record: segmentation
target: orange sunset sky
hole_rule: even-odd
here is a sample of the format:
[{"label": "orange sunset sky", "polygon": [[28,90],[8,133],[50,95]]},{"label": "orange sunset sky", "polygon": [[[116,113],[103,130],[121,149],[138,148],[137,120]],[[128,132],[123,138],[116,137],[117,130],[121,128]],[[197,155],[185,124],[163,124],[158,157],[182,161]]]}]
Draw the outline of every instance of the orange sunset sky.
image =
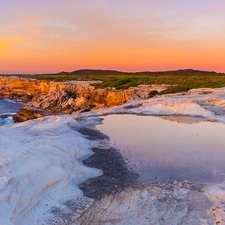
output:
[{"label": "orange sunset sky", "polygon": [[213,70],[219,72],[225,72],[225,0],[219,0],[118,0],[25,0],[0,0],[0,6],[1,10],[0,19],[0,73],[36,73],[70,71],[87,68],[94,69],[110,69],[126,71],[151,71],[172,70],[190,68],[204,70]]}]

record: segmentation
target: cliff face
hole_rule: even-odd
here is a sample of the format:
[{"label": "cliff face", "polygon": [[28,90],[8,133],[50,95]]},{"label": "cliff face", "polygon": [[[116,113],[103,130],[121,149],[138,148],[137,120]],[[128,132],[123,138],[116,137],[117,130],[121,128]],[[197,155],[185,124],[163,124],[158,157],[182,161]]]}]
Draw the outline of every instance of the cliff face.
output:
[{"label": "cliff face", "polygon": [[128,91],[111,91],[103,89],[96,89],[92,86],[88,85],[84,82],[57,82],[43,81],[13,77],[0,77],[0,96],[17,100],[21,98],[31,97],[32,98],[36,96],[45,95],[49,94],[51,92],[57,92],[64,91],[68,93],[68,96],[72,96],[74,98],[78,98],[82,97],[88,100],[97,105],[102,104],[106,106],[113,106],[117,105],[122,104],[127,101],[134,92],[132,90]]},{"label": "cliff face", "polygon": [[113,106],[121,105],[128,101],[131,96],[135,94],[141,98],[147,98],[152,97],[151,94],[154,89],[157,92],[166,89],[169,85],[140,85],[137,87],[119,91],[115,90],[97,89],[90,85],[94,81],[81,81],[59,82],[45,81],[15,77],[6,77],[2,76],[0,79],[0,99],[5,98],[24,101],[25,103],[14,118],[15,121],[24,121],[30,119],[38,118],[45,115],[54,114],[68,114],[90,110],[94,108],[108,107]]},{"label": "cliff face", "polygon": [[15,99],[26,96],[32,96],[42,94],[46,94],[50,91],[58,90],[62,90],[65,86],[65,84],[61,83],[52,82],[27,79],[15,77],[0,77],[0,96],[4,97],[15,98]]},{"label": "cliff face", "polygon": [[38,118],[43,115],[47,112],[57,114],[76,113],[74,112],[81,111],[90,110],[95,107],[114,106],[118,105],[123,104],[134,94],[134,90],[126,91],[112,91],[104,89],[95,89],[95,87],[89,85],[90,82],[77,82],[73,81],[69,82],[55,82],[34,80],[30,79],[26,79],[15,77],[0,77],[0,98],[7,98],[16,100],[20,100],[26,102],[21,109],[14,118],[17,121],[24,121],[29,119]]}]

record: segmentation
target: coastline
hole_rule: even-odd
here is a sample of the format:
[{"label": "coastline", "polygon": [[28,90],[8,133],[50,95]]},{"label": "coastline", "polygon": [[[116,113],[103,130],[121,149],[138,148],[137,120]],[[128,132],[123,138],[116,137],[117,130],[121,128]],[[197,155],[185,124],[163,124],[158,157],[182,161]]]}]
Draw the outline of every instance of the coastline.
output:
[{"label": "coastline", "polygon": [[[39,143],[35,148],[40,150],[41,146],[38,140],[41,134],[45,135],[46,130],[51,137],[52,142],[45,144],[50,137],[41,138],[44,145],[45,158],[52,147],[55,146],[53,155],[57,155],[56,149],[61,149],[66,152],[77,148],[80,144],[75,146],[76,141],[72,143],[70,138],[77,133],[83,137],[86,143],[90,141],[89,149],[94,149],[94,153],[85,153],[85,156],[80,155],[83,150],[88,149],[80,146],[76,157],[82,163],[85,168],[86,172],[79,175],[77,169],[74,172],[75,178],[78,174],[77,192],[71,191],[68,197],[61,197],[56,201],[52,202],[44,198],[43,207],[43,216],[38,215],[44,225],[52,225],[56,223],[68,224],[105,224],[107,220],[109,224],[121,224],[114,221],[122,221],[128,224],[136,224],[140,220],[145,224],[157,224],[156,221],[161,220],[165,224],[177,223],[181,218],[185,225],[191,220],[198,224],[204,220],[206,224],[213,224],[213,217],[212,212],[217,213],[216,217],[222,213],[217,211],[220,201],[215,204],[207,195],[218,195],[215,191],[219,184],[210,184],[210,188],[203,184],[197,184],[186,181],[180,182],[175,181],[171,183],[155,182],[143,185],[137,183],[135,179],[137,175],[130,170],[119,153],[110,147],[108,137],[101,133],[95,129],[96,124],[102,123],[100,118],[82,115],[72,116],[52,116],[1,128],[0,132],[6,129],[10,131],[10,135],[14,134],[11,129],[16,130],[21,127],[23,132],[19,134],[28,136],[23,142],[23,152],[29,142],[28,146]],[[69,163],[72,154],[68,152],[69,156],[67,163],[63,157],[62,165]],[[88,179],[87,174],[92,174],[95,170],[97,177]],[[178,214],[174,211],[178,206],[180,214]],[[65,131],[69,128],[71,136],[67,137],[69,133]],[[33,135],[37,136],[37,141],[33,140]],[[68,166],[60,166],[64,171]],[[20,224],[28,224],[20,219]],[[92,167],[97,167],[103,171],[101,172]],[[164,213],[168,213],[172,216],[163,216]],[[65,195],[65,192],[59,191],[60,195]],[[34,213],[32,221],[38,216]],[[73,162],[73,166],[77,167],[78,164]],[[33,215],[28,210],[29,214],[25,217]],[[117,177],[119,172],[122,172],[121,176]],[[5,148],[6,143],[1,147]],[[4,137],[3,132],[0,137]],[[16,143],[20,143],[19,138]],[[14,144],[16,140],[11,140]],[[155,213],[159,211],[163,214]],[[115,210],[119,207],[120,211]],[[81,189],[84,191],[82,195]],[[67,143],[67,148],[64,143]],[[126,179],[130,176],[131,179]],[[212,206],[212,211],[209,210]],[[59,133],[61,138],[59,140]]]},{"label": "coastline", "polygon": [[23,106],[14,117],[15,122],[23,122],[28,120],[50,115],[77,114],[78,113],[90,111],[102,108],[122,105],[128,101],[134,95],[141,99],[145,99],[153,96],[152,93],[158,93],[163,90],[167,89],[170,85],[139,85],[138,87],[122,90],[106,89],[108,88],[100,89],[90,85],[94,83],[99,83],[99,81],[77,81],[59,82],[29,79],[14,77],[6,77],[0,76],[0,98],[6,98],[14,100],[18,100],[24,102]]},{"label": "coastline", "polygon": [[[10,126],[0,127],[2,148],[4,156],[1,163],[7,168],[12,165],[13,160],[18,160],[15,166],[21,164],[20,160],[26,160],[22,164],[32,162],[29,173],[29,180],[24,179],[25,185],[19,185],[18,193],[12,195],[25,197],[27,204],[20,202],[18,208],[14,202],[7,203],[9,212],[14,208],[14,213],[6,213],[4,218],[6,222],[10,220],[15,221],[12,225],[17,224],[25,225],[34,220],[47,225],[52,225],[56,223],[67,224],[105,224],[107,220],[109,224],[118,224],[122,222],[128,224],[136,224],[141,221],[145,224],[157,224],[157,220],[164,224],[177,223],[181,221],[186,224],[191,221],[197,224],[212,224],[216,221],[222,224],[224,220],[224,183],[196,184],[188,181],[167,183],[157,182],[143,185],[136,182],[137,175],[133,169],[128,167],[118,150],[109,145],[109,137],[97,131],[95,125],[101,123],[99,116],[113,114],[159,115],[164,116],[188,116],[205,120],[225,123],[223,115],[223,98],[225,89],[218,89],[210,90],[205,95],[205,90],[198,89],[182,94],[169,95],[142,100],[138,99],[130,100],[126,104],[114,107],[101,109],[81,114],[58,116],[53,115]],[[33,198],[20,193],[33,194],[25,189],[30,187],[30,180],[33,188],[39,188],[40,183],[47,181],[43,188],[44,198],[37,195],[39,205],[35,205],[37,201]],[[8,182],[11,179],[18,182],[19,174],[8,178],[6,169],[5,180],[1,180],[2,188],[10,188],[15,182]],[[44,180],[36,180],[40,175],[31,176],[37,172],[30,171],[47,166],[44,170],[51,174]],[[23,174],[26,170],[20,171],[21,167],[16,167],[14,172]],[[32,208],[38,208],[42,211],[38,213]],[[34,162],[41,163],[37,168]],[[53,164],[55,169],[50,169]],[[36,189],[34,193],[40,193]],[[155,214],[160,210],[161,214]],[[175,210],[179,208],[179,213]],[[184,121],[182,117],[180,122]]]}]

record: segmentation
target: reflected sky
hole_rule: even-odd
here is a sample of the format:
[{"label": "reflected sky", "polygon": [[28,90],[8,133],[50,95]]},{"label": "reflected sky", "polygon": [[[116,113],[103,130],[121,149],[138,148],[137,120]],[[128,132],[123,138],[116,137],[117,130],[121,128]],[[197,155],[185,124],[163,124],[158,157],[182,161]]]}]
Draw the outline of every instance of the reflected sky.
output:
[{"label": "reflected sky", "polygon": [[[161,180],[161,181],[172,180],[182,181],[184,180],[204,182],[215,181],[221,181],[225,180],[225,124],[206,121],[201,121],[201,119],[187,120],[190,123],[180,123],[185,120],[184,118],[175,120],[150,116],[122,115],[109,115],[104,117],[103,124],[96,127],[101,131],[110,137],[111,144],[119,148],[124,157],[128,158],[128,162],[135,170],[141,174],[141,179],[143,182]],[[189,121],[194,121],[193,125]]]}]

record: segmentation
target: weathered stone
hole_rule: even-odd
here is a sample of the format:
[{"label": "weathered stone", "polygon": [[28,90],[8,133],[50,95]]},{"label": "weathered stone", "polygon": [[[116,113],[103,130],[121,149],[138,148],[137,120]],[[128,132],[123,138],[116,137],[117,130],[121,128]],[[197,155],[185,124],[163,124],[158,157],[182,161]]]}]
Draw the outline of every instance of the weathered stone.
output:
[{"label": "weathered stone", "polygon": [[151,184],[144,187],[134,188],[130,187],[121,192],[109,195],[94,203],[76,219],[76,224],[85,225],[83,224],[104,225],[102,224],[117,225],[126,224],[133,225],[137,224],[148,225],[163,224],[161,225],[174,224],[186,225],[197,224],[202,224],[209,225],[214,224],[214,219],[212,214],[209,210],[209,206],[213,204],[208,199],[203,192],[189,188],[180,188],[176,183],[175,185],[163,184],[157,183],[159,184]]},{"label": "weathered stone", "polygon": [[[168,86],[163,85],[159,86],[149,85],[141,85],[140,87],[132,88],[125,90],[119,90],[97,89],[94,87],[89,85],[90,81],[84,82],[73,81],[67,82],[59,82],[38,80],[15,77],[6,77],[2,76],[0,79],[0,98],[6,98],[26,102],[25,106],[17,113],[21,115],[14,116],[16,121],[20,120],[25,121],[27,115],[27,119],[37,118],[44,115],[46,111],[56,114],[65,114],[86,111],[91,109],[121,105],[126,102],[135,94],[142,98],[149,98],[149,92],[154,89],[164,89]],[[38,109],[40,113],[34,117],[34,108]],[[32,116],[27,112],[31,109]]]},{"label": "weathered stone", "polygon": [[44,81],[14,77],[0,77],[0,96],[3,98],[7,98],[27,102],[14,118],[15,121],[23,121],[31,119],[38,118],[46,114],[45,110],[46,111],[56,114],[65,114],[79,112],[89,110],[96,107],[114,106],[122,104],[126,102],[134,92],[132,91],[111,91],[104,89],[95,89],[95,87],[89,85],[84,82],[56,82]]},{"label": "weathered stone", "polygon": [[32,107],[30,107],[26,105],[27,106],[24,106],[18,111],[16,115],[13,115],[13,120],[16,122],[23,122],[29,120],[40,118],[40,117],[45,116],[51,115],[51,113],[46,111],[40,110],[36,108]]}]

